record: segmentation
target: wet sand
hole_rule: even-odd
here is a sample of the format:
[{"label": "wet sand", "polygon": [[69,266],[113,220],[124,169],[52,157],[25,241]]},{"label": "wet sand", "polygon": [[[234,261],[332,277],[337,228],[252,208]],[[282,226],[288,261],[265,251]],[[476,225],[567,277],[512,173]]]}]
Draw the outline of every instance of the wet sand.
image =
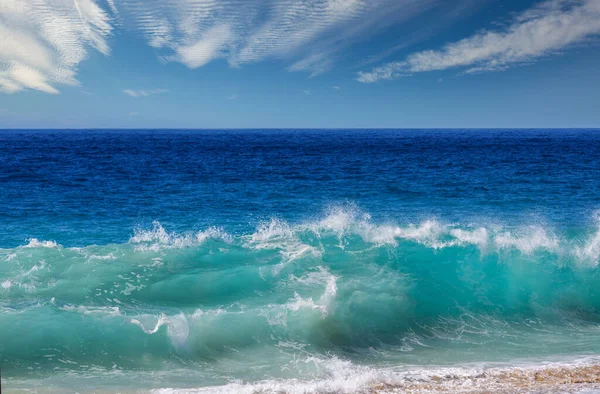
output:
[{"label": "wet sand", "polygon": [[399,384],[374,384],[366,393],[483,393],[504,393],[508,394],[519,393],[600,393],[600,364],[586,366],[570,367],[550,367],[518,369],[490,369],[476,375],[468,376],[459,376],[451,374],[445,375],[434,375],[425,381],[416,381]]}]

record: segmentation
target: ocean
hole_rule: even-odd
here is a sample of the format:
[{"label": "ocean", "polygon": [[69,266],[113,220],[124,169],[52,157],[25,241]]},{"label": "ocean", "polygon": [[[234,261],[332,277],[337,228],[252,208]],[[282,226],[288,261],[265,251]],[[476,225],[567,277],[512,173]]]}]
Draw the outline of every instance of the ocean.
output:
[{"label": "ocean", "polygon": [[540,371],[583,371],[594,378],[600,356],[600,134],[597,130],[0,130],[0,361],[3,390],[49,392],[364,393],[412,389],[483,390],[539,381]]}]

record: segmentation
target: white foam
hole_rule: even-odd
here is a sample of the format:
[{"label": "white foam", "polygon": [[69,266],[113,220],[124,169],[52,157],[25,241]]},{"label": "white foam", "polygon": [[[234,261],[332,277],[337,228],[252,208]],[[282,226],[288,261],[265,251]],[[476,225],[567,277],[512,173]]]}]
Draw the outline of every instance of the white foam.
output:
[{"label": "white foam", "polygon": [[321,230],[329,230],[338,233],[343,233],[354,227],[357,222],[366,222],[371,219],[369,214],[361,214],[359,210],[354,206],[349,207],[335,207],[331,208],[327,216],[318,222],[312,227]]},{"label": "white foam", "polygon": [[316,222],[306,224],[299,227],[302,229],[307,229],[320,236],[327,235],[329,232],[335,234],[339,239],[341,248],[344,249],[343,237],[347,235],[355,234],[359,236],[366,242],[372,243],[380,245],[387,244],[396,245],[396,235],[397,227],[386,225],[376,225],[372,223],[370,214],[362,212],[355,205],[332,207],[325,218]]},{"label": "white foam", "polygon": [[274,218],[269,221],[259,223],[255,232],[251,236],[251,244],[255,245],[255,247],[260,249],[265,248],[270,249],[279,247],[280,244],[296,237],[292,229],[287,222]]},{"label": "white foam", "polygon": [[599,265],[600,253],[600,211],[596,211],[593,216],[594,221],[596,226],[596,231],[585,241],[583,245],[577,245],[574,249],[576,256],[581,260],[585,262],[591,262],[595,266]]},{"label": "white foam", "polygon": [[[580,385],[571,386],[558,379],[545,383],[535,384],[538,372],[548,371],[548,377],[552,377],[553,371],[572,371],[576,368],[589,366],[598,360],[583,359],[562,363],[556,363],[542,361],[518,363],[514,366],[494,365],[478,365],[458,367],[419,367],[375,368],[359,365],[337,358],[308,357],[294,361],[298,364],[303,363],[312,365],[323,378],[311,380],[291,379],[275,379],[249,383],[236,382],[225,385],[192,389],[179,389],[169,388],[153,390],[155,394],[210,394],[214,393],[227,394],[231,393],[250,394],[324,394],[425,392],[518,392],[558,391],[573,392],[576,387],[585,388]],[[597,389],[598,385],[592,387]]]},{"label": "white foam", "polygon": [[395,232],[395,235],[400,238],[418,241],[422,242],[426,242],[432,240],[436,240],[439,236],[445,232],[445,227],[441,225],[438,221],[434,220],[428,220],[417,226],[412,224],[405,228],[398,227]]},{"label": "white foam", "polygon": [[320,311],[323,317],[325,317],[332,312],[333,304],[338,289],[337,286],[337,279],[334,275],[327,273],[325,287],[324,291],[320,298],[316,301],[312,298],[305,299],[295,292],[294,299],[289,301],[285,306],[285,309],[292,311],[297,311],[301,309],[306,308]]},{"label": "white foam", "polygon": [[576,246],[574,250],[576,255],[582,260],[587,261],[591,261],[594,265],[598,265],[600,257],[600,230],[599,230],[587,240],[583,246]]},{"label": "white foam", "polygon": [[[261,269],[261,274],[279,275],[290,262],[306,258],[318,261],[330,244],[332,236],[337,238],[340,249],[345,249],[358,237],[373,247],[388,246],[397,247],[403,241],[417,243],[436,250],[445,248],[477,246],[482,252],[516,250],[528,256],[542,250],[557,253],[580,261],[597,265],[600,259],[600,213],[597,222],[597,230],[587,239],[570,240],[557,237],[549,227],[539,223],[519,227],[483,226],[476,227],[445,223],[433,218],[417,223],[399,225],[395,223],[375,223],[369,214],[362,211],[352,204],[333,206],[319,219],[294,225],[277,218],[260,223],[253,233],[236,239],[242,246],[256,250],[277,250],[281,256],[281,264]],[[203,231],[179,233],[167,231],[157,220],[150,229],[136,229],[129,241],[137,251],[158,251],[164,249],[195,247],[211,239],[219,239],[229,243],[235,242],[233,237],[220,228],[211,227]],[[86,255],[89,260],[115,260],[116,252],[102,253],[92,248],[70,248]],[[45,241],[31,238],[23,248],[62,248],[56,241]],[[18,259],[23,249],[17,248],[15,252],[7,255],[6,260]],[[161,264],[157,259],[154,264]]]},{"label": "white foam", "polygon": [[[343,249],[343,237],[352,234],[360,236],[364,241],[378,245],[397,245],[397,240],[406,240],[418,243],[434,249],[442,249],[450,247],[475,245],[483,251],[491,245],[497,250],[510,249],[516,249],[525,254],[531,254],[539,250],[546,250],[555,252],[560,250],[560,240],[552,232],[540,225],[523,226],[511,231],[494,231],[485,227],[469,228],[461,228],[456,225],[445,224],[435,219],[429,219],[417,224],[410,224],[406,226],[399,226],[386,224],[380,225],[373,223],[370,215],[362,212],[353,206],[332,207],[324,219],[295,227],[291,233],[298,232],[308,229],[320,236],[330,233],[337,235],[340,239],[340,245]],[[590,242],[587,250],[583,252],[600,258],[600,230],[596,239]]]},{"label": "white foam", "polygon": [[482,227],[472,231],[461,229],[450,229],[450,235],[456,239],[459,245],[471,244],[479,246],[482,249],[486,248],[489,241],[489,237],[487,228]]},{"label": "white foam", "polygon": [[141,285],[137,285],[137,286],[131,283],[128,282],[124,285],[126,286],[124,290],[121,291],[121,294],[123,294],[127,296],[131,295],[134,291],[138,291],[146,287],[144,286],[146,285],[139,284]]},{"label": "white foam", "polygon": [[[434,219],[430,219],[418,224],[410,224],[403,227],[391,224],[375,224],[369,214],[361,211],[355,205],[332,207],[324,219],[314,222],[298,226],[298,232],[306,228],[320,236],[332,233],[340,238],[340,246],[344,248],[342,237],[350,235],[358,235],[366,242],[378,245],[388,245],[397,246],[399,239],[413,241],[437,249],[455,245],[474,244],[485,244],[487,240],[487,233],[485,229],[477,229],[473,231],[465,230],[453,231],[447,226]],[[451,236],[456,239],[446,240],[442,238]]]},{"label": "white foam", "polygon": [[208,316],[213,317],[223,315],[227,313],[228,313],[228,311],[222,308],[216,308],[218,309],[209,310],[205,311],[201,309],[198,309],[194,311],[192,315],[192,319],[200,319],[203,317]]},{"label": "white foam", "polygon": [[134,229],[134,236],[130,238],[129,243],[136,244],[136,250],[145,251],[157,251],[164,248],[180,248],[192,247],[200,245],[209,239],[219,239],[228,242],[232,242],[232,237],[220,228],[212,227],[204,231],[200,231],[195,233],[188,233],[180,234],[166,231],[162,225],[157,221],[155,221],[151,230]]},{"label": "white foam", "polygon": [[318,369],[321,374],[330,378],[305,381],[299,379],[277,380],[266,380],[254,383],[232,383],[222,386],[193,389],[160,389],[152,391],[157,394],[194,393],[221,393],[225,394],[234,393],[244,394],[269,393],[287,394],[330,393],[357,393],[375,383],[396,382],[386,370],[380,370],[355,365],[350,362],[334,357],[329,359],[314,357],[309,357],[296,362],[310,365]]},{"label": "white foam", "polygon": [[332,313],[333,303],[338,290],[337,283],[337,278],[333,275],[329,275],[324,293],[319,300],[319,304],[325,308],[325,313]]},{"label": "white foam", "polygon": [[105,261],[110,260],[116,260],[116,255],[115,257],[113,253],[109,253],[108,255],[98,255],[92,254],[88,256],[88,259],[93,260],[101,260]]},{"label": "white foam", "polygon": [[[252,249],[261,250],[278,250],[282,258],[281,263],[268,268],[268,272],[272,275],[279,275],[286,266],[295,260],[306,257],[320,257],[321,253],[318,249],[302,242],[295,231],[285,222],[275,218],[267,222],[260,222],[256,230],[249,238],[244,246]],[[261,274],[265,273],[263,267]]]},{"label": "white foam", "polygon": [[[13,287],[17,287],[23,289],[27,292],[32,292],[36,290],[36,285],[43,283],[44,286],[51,287],[56,283],[56,279],[47,279],[42,281],[37,277],[36,273],[43,270],[47,265],[44,260],[40,260],[38,264],[35,264],[25,271],[24,269],[9,279],[5,279],[1,284],[2,289],[8,289]],[[26,269],[26,266],[18,268]]]},{"label": "white foam", "polygon": [[294,297],[290,299],[284,304],[270,304],[265,308],[261,308],[257,313],[267,319],[270,326],[287,326],[290,311],[291,312],[297,312],[303,310],[311,310],[320,312],[321,318],[325,318],[333,312],[334,303],[337,292],[337,277],[328,272],[325,268],[320,270],[310,273],[299,279],[290,274],[290,285],[302,284],[319,285],[324,285],[324,290],[320,297],[316,298],[312,297],[303,297],[298,292],[294,292]]},{"label": "white foam", "polygon": [[557,237],[549,233],[543,228],[539,226],[530,226],[520,230],[518,234],[513,234],[510,232],[499,234],[494,237],[494,242],[498,249],[511,248],[515,248],[525,254],[531,254],[538,250],[558,251],[559,247],[559,241]]},{"label": "white foam", "polygon": [[297,293],[294,294],[294,299],[289,301],[285,306],[286,309],[290,311],[297,311],[304,308],[318,310],[325,316],[327,315],[327,311],[325,306],[317,303],[311,298],[306,299],[302,297]]},{"label": "white foam", "polygon": [[311,271],[306,273],[299,277],[292,275],[289,276],[289,279],[293,286],[297,286],[297,284],[312,285],[322,285],[326,284],[332,275],[327,268],[321,266],[315,271]]},{"label": "white foam", "polygon": [[207,229],[208,230],[197,232],[195,235],[197,242],[202,243],[209,239],[218,239],[223,241],[229,243],[233,242],[233,237],[220,228],[215,227],[211,227]]},{"label": "white foam", "polygon": [[57,248],[62,247],[54,241],[45,241],[43,240],[41,241],[36,238],[32,238],[28,240],[28,244],[23,247],[28,248]]},{"label": "white foam", "polygon": [[22,277],[26,277],[38,271],[43,269],[46,265],[45,261],[43,260],[41,260],[39,265],[37,265],[37,264],[33,266],[27,271],[21,275],[19,276]]},{"label": "white foam", "polygon": [[[157,333],[162,326],[167,326],[167,333],[173,345],[177,348],[181,348],[186,345],[189,334],[189,324],[186,316],[182,313],[176,315],[168,316],[162,313],[157,317],[153,315],[141,315],[136,319],[130,319],[130,323],[134,324],[141,328],[144,333],[151,335]],[[155,321],[154,325],[152,328],[153,321]]]},{"label": "white foam", "polygon": [[[107,315],[112,316],[121,316],[121,312],[119,307],[104,307],[86,306],[82,306],[66,305],[60,308],[65,311],[80,313],[84,315],[99,314]],[[53,304],[54,299],[50,300]]]}]

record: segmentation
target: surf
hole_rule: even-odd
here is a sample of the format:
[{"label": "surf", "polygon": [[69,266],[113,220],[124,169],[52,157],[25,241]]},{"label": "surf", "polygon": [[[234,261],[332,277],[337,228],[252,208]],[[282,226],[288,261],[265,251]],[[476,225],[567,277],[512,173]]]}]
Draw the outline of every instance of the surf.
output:
[{"label": "surf", "polygon": [[[31,361],[36,359],[35,370],[43,376],[60,371],[128,371],[165,369],[174,376],[183,368],[210,368],[212,376],[196,377],[210,386],[246,391],[279,387],[331,388],[341,392],[377,382],[398,385],[405,381],[382,379],[380,365],[430,366],[432,356],[440,367],[470,362],[509,362],[517,357],[561,358],[600,352],[599,339],[600,272],[598,268],[600,225],[594,214],[588,227],[563,232],[542,221],[506,225],[494,220],[463,224],[431,218],[419,222],[377,221],[353,204],[329,207],[320,217],[296,223],[275,217],[259,221],[252,231],[234,232],[217,223],[201,230],[174,232],[156,221],[150,226],[133,228],[128,242],[102,245],[66,246],[59,240],[30,239],[20,246],[0,249],[0,336],[13,339],[4,342],[3,371],[16,378],[27,374]],[[330,360],[373,369],[361,374],[361,382],[347,383],[347,379],[299,384],[316,373],[307,360]],[[263,377],[284,379],[246,386],[227,385],[232,376],[255,381]],[[226,374],[219,363],[250,366]],[[260,375],[253,368],[261,360],[273,360]],[[309,368],[299,368],[297,360],[305,360]]]}]

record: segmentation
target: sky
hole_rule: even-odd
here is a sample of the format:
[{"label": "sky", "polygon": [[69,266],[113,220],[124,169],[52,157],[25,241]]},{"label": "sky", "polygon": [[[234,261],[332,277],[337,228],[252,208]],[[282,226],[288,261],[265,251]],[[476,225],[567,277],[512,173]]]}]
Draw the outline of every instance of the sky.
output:
[{"label": "sky", "polygon": [[471,128],[600,128],[600,0],[161,0],[0,0],[0,128]]}]

